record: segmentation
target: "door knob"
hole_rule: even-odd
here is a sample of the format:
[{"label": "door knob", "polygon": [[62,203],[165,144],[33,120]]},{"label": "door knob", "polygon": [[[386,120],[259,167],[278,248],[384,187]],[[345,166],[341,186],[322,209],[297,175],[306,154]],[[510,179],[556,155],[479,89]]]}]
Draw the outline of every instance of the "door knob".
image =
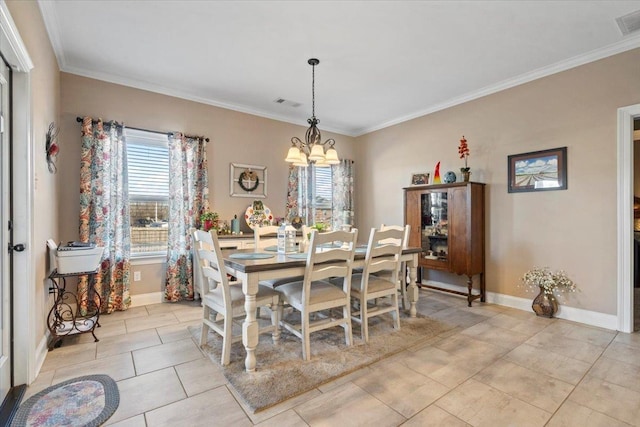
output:
[{"label": "door knob", "polygon": [[23,252],[26,248],[27,247],[23,244],[19,244],[13,245],[10,243],[9,242],[8,248],[9,252],[15,251],[16,252]]}]

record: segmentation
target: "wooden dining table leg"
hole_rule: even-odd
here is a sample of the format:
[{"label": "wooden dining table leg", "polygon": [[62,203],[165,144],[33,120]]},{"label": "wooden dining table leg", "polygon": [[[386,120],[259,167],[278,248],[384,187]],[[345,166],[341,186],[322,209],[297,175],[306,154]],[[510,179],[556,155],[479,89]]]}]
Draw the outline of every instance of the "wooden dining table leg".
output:
[{"label": "wooden dining table leg", "polygon": [[418,300],[418,289],[416,284],[417,274],[418,258],[418,254],[414,254],[411,258],[407,263],[409,270],[409,276],[410,282],[407,290],[410,307],[409,314],[410,312],[410,317],[416,317],[417,311],[416,304]]},{"label": "wooden dining table leg", "polygon": [[242,341],[246,351],[245,368],[247,372],[254,372],[256,368],[256,356],[255,351],[257,347],[259,336],[258,332],[259,328],[256,313],[257,308],[256,303],[256,296],[258,289],[258,283],[257,279],[253,279],[250,274],[246,277],[242,278],[243,293],[245,294],[245,306],[246,316],[243,325]]}]

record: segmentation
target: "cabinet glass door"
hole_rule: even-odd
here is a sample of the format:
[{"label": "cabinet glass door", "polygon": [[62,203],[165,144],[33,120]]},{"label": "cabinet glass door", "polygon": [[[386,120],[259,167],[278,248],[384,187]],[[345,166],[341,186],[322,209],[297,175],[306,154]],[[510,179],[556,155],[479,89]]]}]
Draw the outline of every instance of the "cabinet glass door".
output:
[{"label": "cabinet glass door", "polygon": [[435,191],[421,195],[421,204],[422,208],[421,217],[421,228],[422,232],[421,241],[422,248],[426,255],[425,258],[431,260],[447,261],[448,257],[448,203],[447,192],[436,192]]}]

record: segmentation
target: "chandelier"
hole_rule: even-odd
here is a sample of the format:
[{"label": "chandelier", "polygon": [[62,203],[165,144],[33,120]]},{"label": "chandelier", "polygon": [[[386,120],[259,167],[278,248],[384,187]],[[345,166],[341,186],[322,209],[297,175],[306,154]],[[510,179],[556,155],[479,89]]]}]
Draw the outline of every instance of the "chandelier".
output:
[{"label": "chandelier", "polygon": [[334,147],[335,143],[335,139],[329,139],[322,143],[320,130],[316,127],[319,121],[315,116],[315,66],[319,64],[319,59],[312,58],[307,61],[312,67],[312,116],[307,121],[311,127],[307,129],[304,142],[297,137],[293,137],[291,140],[292,145],[289,149],[287,157],[285,161],[291,163],[295,166],[307,167],[309,163],[313,163],[318,167],[329,167],[332,165],[340,163],[337,152]]}]

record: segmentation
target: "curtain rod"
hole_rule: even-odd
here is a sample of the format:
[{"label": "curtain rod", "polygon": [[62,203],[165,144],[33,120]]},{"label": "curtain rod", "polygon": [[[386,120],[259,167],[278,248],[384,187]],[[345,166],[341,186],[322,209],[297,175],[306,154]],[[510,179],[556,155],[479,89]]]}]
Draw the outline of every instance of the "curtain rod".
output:
[{"label": "curtain rod", "polygon": [[[167,135],[171,135],[173,133],[167,132],[163,132],[141,128],[134,127],[130,126],[126,126],[126,128],[142,131],[154,133]],[[84,122],[82,117],[76,117],[76,122],[80,123]],[[201,137],[207,142],[211,141],[209,140],[211,139],[207,138]],[[98,121],[93,119],[92,118],[92,122],[95,123]],[[184,136],[190,137],[192,137],[188,135]]]}]

